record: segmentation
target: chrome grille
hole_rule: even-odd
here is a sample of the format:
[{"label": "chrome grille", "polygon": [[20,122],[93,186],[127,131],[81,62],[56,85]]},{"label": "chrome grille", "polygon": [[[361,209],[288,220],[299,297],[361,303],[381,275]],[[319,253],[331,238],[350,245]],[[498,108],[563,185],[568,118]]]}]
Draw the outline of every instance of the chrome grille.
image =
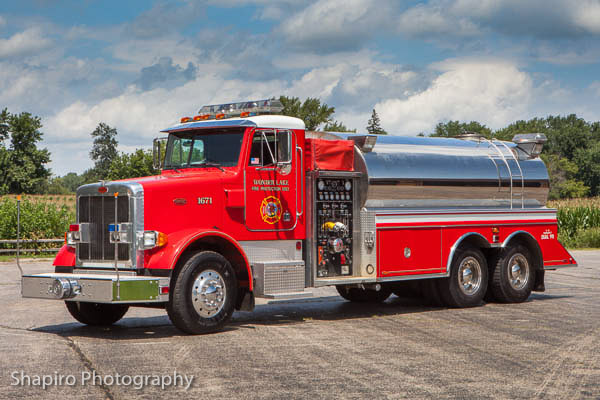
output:
[{"label": "chrome grille", "polygon": [[[114,244],[110,243],[109,238],[108,226],[115,223],[115,198],[112,196],[80,196],[78,207],[78,223],[90,223],[90,243],[82,243],[78,245],[78,256],[81,261],[110,261],[114,260]],[[129,196],[119,196],[117,202],[118,223],[130,222]],[[129,260],[130,248],[130,244],[118,244],[118,261],[124,261]]]}]

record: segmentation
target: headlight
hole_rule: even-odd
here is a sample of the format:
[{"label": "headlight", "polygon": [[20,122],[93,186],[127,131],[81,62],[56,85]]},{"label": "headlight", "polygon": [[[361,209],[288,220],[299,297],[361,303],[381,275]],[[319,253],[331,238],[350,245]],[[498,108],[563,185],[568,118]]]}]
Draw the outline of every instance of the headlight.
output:
[{"label": "headlight", "polygon": [[156,247],[160,247],[166,245],[168,241],[167,239],[167,235],[161,232],[155,231],[146,231],[138,233],[138,242],[139,248],[144,249],[151,249]]}]

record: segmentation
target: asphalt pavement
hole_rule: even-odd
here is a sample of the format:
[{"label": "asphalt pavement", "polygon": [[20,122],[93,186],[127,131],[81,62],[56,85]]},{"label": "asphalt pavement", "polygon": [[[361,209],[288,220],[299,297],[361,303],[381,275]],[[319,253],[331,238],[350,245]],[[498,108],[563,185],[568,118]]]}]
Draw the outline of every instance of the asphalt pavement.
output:
[{"label": "asphalt pavement", "polygon": [[[346,303],[333,288],[316,289],[314,298],[258,306],[254,312],[237,312],[225,331],[203,336],[185,336],[172,325],[163,310],[131,308],[123,320],[109,328],[93,328],[74,322],[62,302],[20,298],[19,271],[13,263],[0,263],[0,371],[0,398],[134,399],[177,398],[359,399],[400,398],[420,399],[457,398],[473,399],[496,398],[600,399],[600,251],[572,251],[580,267],[546,273],[546,292],[533,294],[527,302],[520,304],[490,304],[470,309],[451,309],[424,305],[420,300],[391,297],[381,306]],[[49,272],[52,268],[50,260],[23,262],[25,273]]]}]

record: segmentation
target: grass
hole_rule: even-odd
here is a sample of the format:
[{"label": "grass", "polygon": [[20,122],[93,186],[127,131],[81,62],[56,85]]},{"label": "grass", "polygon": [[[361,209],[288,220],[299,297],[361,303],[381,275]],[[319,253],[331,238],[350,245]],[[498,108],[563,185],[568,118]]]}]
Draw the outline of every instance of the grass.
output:
[{"label": "grass", "polygon": [[[30,254],[30,253],[25,256],[25,255],[21,254],[20,258],[21,260],[30,259],[42,259],[53,260],[55,256],[56,255],[52,253],[40,254]],[[16,255],[0,255],[0,262],[15,262],[16,264]]]}]

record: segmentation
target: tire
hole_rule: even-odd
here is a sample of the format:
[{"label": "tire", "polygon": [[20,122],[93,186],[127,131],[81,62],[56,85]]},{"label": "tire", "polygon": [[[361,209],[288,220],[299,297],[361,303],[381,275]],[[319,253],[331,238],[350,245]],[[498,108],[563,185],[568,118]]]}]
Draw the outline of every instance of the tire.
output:
[{"label": "tire", "polygon": [[186,333],[193,334],[200,334],[218,331],[231,319],[236,302],[237,290],[237,281],[235,273],[229,261],[219,253],[208,251],[201,251],[190,257],[179,271],[171,288],[171,296],[166,308],[170,319],[177,328]]},{"label": "tire", "polygon": [[397,296],[403,298],[418,298],[423,296],[420,285],[420,281],[416,280],[410,280],[412,281],[398,282],[393,284],[392,288],[392,292]]},{"label": "tire", "polygon": [[72,316],[78,321],[84,324],[94,326],[108,326],[113,324],[120,320],[125,315],[128,310],[129,306],[120,304],[113,304],[93,303],[85,302],[65,301],[67,309]]},{"label": "tire", "polygon": [[387,285],[382,285],[380,290],[378,291],[371,289],[363,289],[356,287],[350,287],[343,285],[337,285],[336,288],[341,297],[347,300],[352,302],[369,303],[381,303],[385,301],[391,294],[391,290]]},{"label": "tire", "polygon": [[494,297],[497,301],[507,303],[517,303],[524,302],[531,294],[535,279],[535,273],[530,254],[527,248],[521,245],[514,246],[504,249],[493,268],[490,285]]},{"label": "tire", "polygon": [[481,250],[473,247],[465,247],[456,251],[451,266],[450,278],[438,279],[437,285],[441,298],[445,304],[451,307],[459,308],[472,307],[481,304],[487,290],[488,284],[488,268],[486,260]]}]

